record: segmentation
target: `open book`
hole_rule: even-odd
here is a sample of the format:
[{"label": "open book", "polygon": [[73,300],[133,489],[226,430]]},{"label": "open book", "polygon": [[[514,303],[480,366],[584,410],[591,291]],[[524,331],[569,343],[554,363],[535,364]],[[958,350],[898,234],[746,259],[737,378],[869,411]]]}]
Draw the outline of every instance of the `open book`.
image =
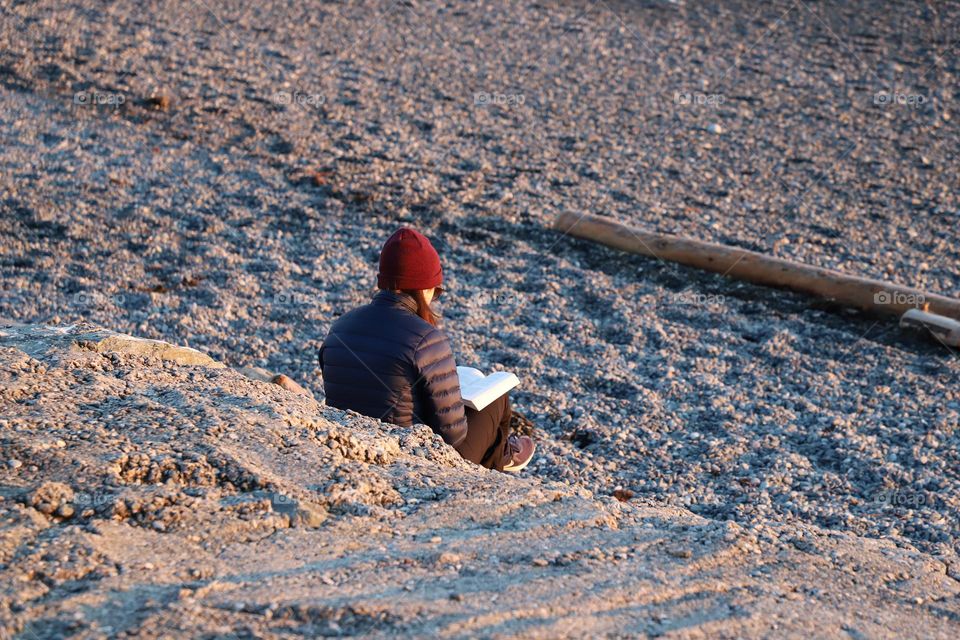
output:
[{"label": "open book", "polygon": [[515,374],[506,372],[494,372],[486,376],[479,370],[471,367],[457,366],[456,368],[459,379],[461,395],[465,405],[479,411],[501,396],[521,383]]}]

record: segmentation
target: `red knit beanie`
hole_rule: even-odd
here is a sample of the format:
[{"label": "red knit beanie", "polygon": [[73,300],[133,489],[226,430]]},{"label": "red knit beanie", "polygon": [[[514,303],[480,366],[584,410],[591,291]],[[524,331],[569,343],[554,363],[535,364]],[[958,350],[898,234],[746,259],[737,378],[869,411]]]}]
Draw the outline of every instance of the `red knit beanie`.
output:
[{"label": "red knit beanie", "polygon": [[442,282],[442,271],[439,256],[427,238],[413,229],[403,227],[397,230],[385,243],[380,254],[378,281],[378,288],[386,290],[419,289],[428,289],[439,286]]}]

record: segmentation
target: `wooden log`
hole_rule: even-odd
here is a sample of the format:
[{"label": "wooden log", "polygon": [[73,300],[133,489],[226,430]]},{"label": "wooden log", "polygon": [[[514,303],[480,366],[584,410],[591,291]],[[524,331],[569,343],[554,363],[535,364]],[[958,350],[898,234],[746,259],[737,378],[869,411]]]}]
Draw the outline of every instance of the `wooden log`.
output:
[{"label": "wooden log", "polygon": [[900,316],[910,309],[921,309],[960,321],[960,300],[921,291],[910,287],[852,275],[771,256],[748,250],[630,227],[604,216],[563,213],[554,221],[554,228],[565,234],[595,241],[616,249],[678,263],[760,285],[788,289],[826,299],[839,304],[880,313]]},{"label": "wooden log", "polygon": [[960,347],[960,322],[946,317],[915,309],[910,309],[901,318],[899,326],[924,329],[945,345],[956,347]]}]

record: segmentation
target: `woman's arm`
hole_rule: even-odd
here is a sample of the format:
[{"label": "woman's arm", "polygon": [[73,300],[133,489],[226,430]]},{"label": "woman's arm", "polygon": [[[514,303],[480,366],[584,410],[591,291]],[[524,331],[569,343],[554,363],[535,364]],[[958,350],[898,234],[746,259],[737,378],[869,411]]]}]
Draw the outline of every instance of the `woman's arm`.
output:
[{"label": "woman's arm", "polygon": [[418,416],[448,443],[455,448],[463,442],[467,434],[467,422],[461,396],[455,361],[447,338],[443,332],[434,328],[421,342],[415,352],[416,366],[419,375],[418,384],[424,415]]}]

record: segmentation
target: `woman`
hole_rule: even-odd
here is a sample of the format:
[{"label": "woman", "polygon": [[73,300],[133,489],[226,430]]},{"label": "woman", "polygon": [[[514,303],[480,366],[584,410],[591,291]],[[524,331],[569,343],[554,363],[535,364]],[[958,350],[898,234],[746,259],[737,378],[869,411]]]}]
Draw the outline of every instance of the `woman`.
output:
[{"label": "woman", "polygon": [[436,325],[438,318],[429,304],[442,293],[442,270],[438,254],[425,236],[409,228],[400,228],[387,240],[379,256],[378,291],[370,303],[346,313],[334,323],[320,349],[319,358],[327,404],[337,408],[351,410],[398,425],[427,424],[466,459],[488,468],[512,472],[523,470],[533,457],[535,446],[531,438],[509,433],[511,407],[506,394],[480,411],[465,407],[461,397],[455,361],[447,337]]}]

